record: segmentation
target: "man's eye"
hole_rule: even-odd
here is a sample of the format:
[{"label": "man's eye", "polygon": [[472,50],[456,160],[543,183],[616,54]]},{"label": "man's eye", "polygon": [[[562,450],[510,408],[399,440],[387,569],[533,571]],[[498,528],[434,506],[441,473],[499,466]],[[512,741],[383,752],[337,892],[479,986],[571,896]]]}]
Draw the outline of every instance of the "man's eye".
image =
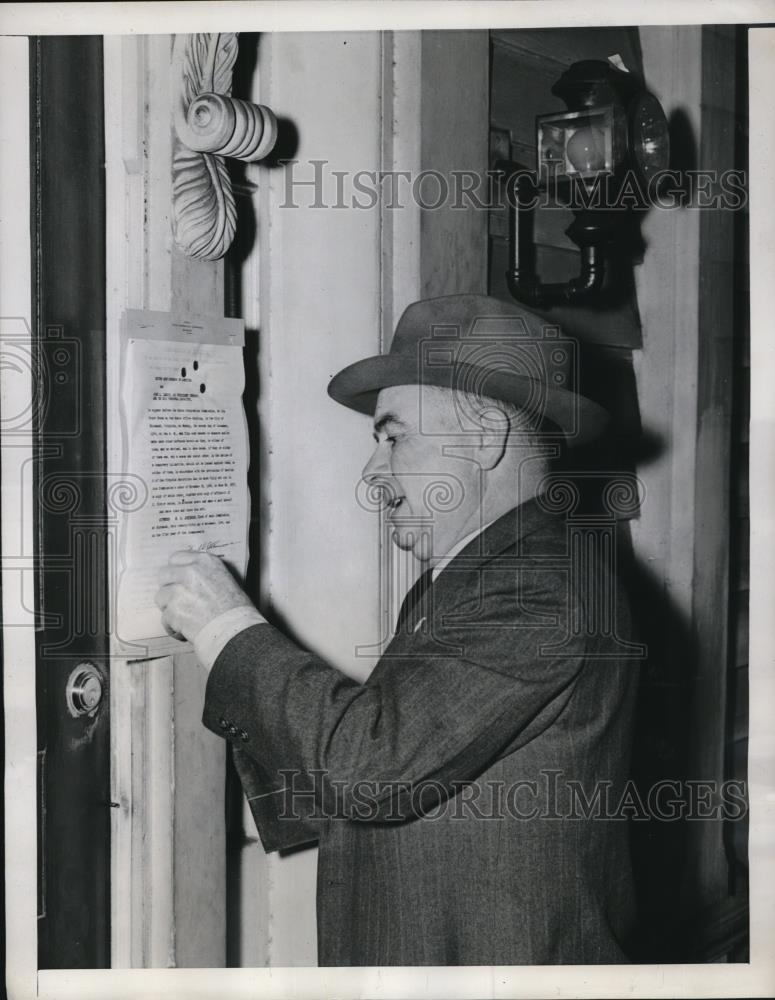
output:
[{"label": "man's eye", "polygon": [[391,445],[395,443],[397,437],[393,436],[387,436],[385,440],[391,444]]}]

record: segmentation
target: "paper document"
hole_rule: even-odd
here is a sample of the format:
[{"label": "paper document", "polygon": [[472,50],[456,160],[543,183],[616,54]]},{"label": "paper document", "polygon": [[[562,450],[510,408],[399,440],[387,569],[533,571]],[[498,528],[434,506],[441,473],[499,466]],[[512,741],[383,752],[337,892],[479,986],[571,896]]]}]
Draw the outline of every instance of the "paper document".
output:
[{"label": "paper document", "polygon": [[244,388],[243,357],[241,347],[127,337],[122,386],[125,482],[137,497],[125,512],[118,553],[119,576],[116,638],[129,641],[165,635],[159,610],[153,600],[159,586],[158,573],[171,554],[180,550],[200,550],[220,555],[242,577],[246,567],[249,508],[247,484],[247,428],[241,396]]}]

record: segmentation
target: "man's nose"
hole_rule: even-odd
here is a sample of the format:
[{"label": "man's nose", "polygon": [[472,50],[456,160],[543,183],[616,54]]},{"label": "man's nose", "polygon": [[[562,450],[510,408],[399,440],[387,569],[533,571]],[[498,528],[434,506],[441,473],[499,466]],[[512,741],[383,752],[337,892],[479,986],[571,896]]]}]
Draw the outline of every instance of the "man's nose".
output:
[{"label": "man's nose", "polygon": [[376,445],[372,454],[369,460],[362,470],[361,477],[364,482],[370,483],[379,476],[384,476],[389,475],[391,471],[387,453],[387,447],[385,442],[381,442]]}]

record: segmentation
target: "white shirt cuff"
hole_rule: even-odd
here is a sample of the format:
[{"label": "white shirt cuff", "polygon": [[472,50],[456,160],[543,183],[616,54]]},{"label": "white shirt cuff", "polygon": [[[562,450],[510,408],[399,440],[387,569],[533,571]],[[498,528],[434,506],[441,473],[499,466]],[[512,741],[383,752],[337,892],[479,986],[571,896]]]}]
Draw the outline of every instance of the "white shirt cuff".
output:
[{"label": "white shirt cuff", "polygon": [[206,625],[194,636],[193,645],[199,661],[209,672],[221,651],[232,638],[245,629],[254,625],[265,623],[266,619],[251,605],[243,605],[231,609],[216,617]]}]

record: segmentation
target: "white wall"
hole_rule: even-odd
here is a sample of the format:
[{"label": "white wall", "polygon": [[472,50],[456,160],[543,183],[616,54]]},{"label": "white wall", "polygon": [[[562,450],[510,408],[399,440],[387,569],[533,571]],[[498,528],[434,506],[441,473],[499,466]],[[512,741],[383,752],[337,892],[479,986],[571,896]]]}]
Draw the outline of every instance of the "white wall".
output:
[{"label": "white wall", "polygon": [[[262,78],[269,84],[262,96],[279,115],[291,117],[298,131],[297,168],[261,170],[259,217],[261,241],[259,370],[261,375],[262,471],[268,502],[264,510],[266,543],[262,587],[272,606],[284,616],[294,633],[337,666],[364,675],[367,665],[356,661],[353,639],[373,634],[377,595],[376,561],[363,556],[375,548],[375,517],[355,504],[355,485],[371,447],[370,421],[336,404],[325,395],[330,376],[355,359],[380,352],[380,209],[307,208],[315,200],[310,188],[297,187],[286,201],[288,175],[302,180],[313,176],[309,160],[327,160],[324,199],[336,201],[332,171],[380,170],[381,165],[380,34],[279,34],[262,38],[260,54]],[[292,199],[301,207],[285,207]]]}]

